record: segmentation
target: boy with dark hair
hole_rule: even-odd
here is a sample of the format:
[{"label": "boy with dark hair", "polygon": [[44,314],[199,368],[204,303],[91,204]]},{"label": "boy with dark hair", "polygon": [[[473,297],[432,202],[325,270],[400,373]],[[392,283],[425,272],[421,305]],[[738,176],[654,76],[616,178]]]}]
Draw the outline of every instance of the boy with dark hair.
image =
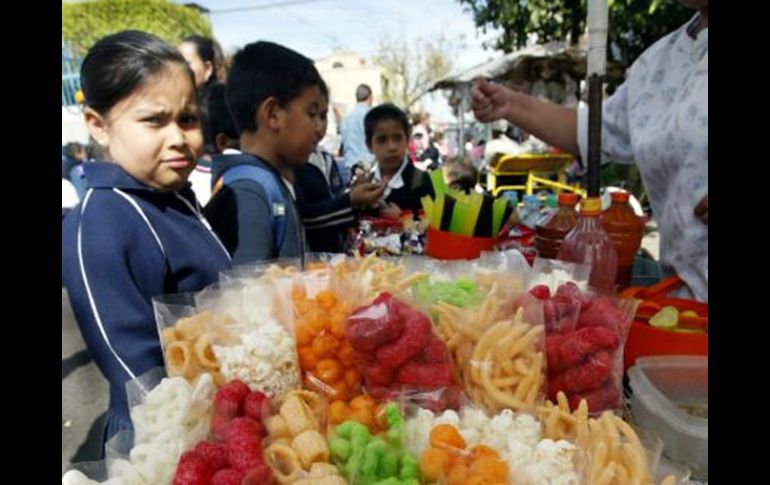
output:
[{"label": "boy with dark hair", "polygon": [[[371,183],[362,180],[352,186],[349,192],[345,192],[340,171],[332,155],[319,145],[306,164],[296,167],[294,171],[296,179],[295,184],[297,191],[297,203],[305,230],[310,251],[319,252],[340,253],[344,251],[344,242],[348,228],[354,224],[356,213],[375,206],[382,196],[385,187],[380,184]],[[327,113],[329,96],[328,91],[322,90],[324,101],[321,109]]]},{"label": "boy with dark hair", "polygon": [[295,203],[293,168],[306,162],[324,134],[324,98],[325,84],[311,60],[292,50],[270,42],[261,41],[247,45],[235,55],[226,85],[226,97],[228,106],[239,133],[242,154],[231,156],[212,172],[215,181],[211,200],[205,209],[206,217],[232,255],[234,264],[289,256],[303,258],[306,248],[304,232]]},{"label": "boy with dark hair", "polygon": [[410,210],[415,214],[422,208],[420,198],[426,195],[435,197],[430,179],[426,172],[416,169],[408,160],[406,156],[410,131],[409,121],[405,112],[391,103],[386,103],[371,109],[364,118],[364,125],[367,146],[374,155],[376,163],[373,169],[373,181],[386,184],[383,201],[385,206],[382,210],[385,215],[397,218],[401,210]]}]

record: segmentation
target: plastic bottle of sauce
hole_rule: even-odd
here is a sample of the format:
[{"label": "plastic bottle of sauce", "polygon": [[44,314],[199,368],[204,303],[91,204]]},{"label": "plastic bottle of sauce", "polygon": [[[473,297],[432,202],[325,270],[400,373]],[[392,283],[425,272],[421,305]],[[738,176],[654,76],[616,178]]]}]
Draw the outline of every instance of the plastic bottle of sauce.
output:
[{"label": "plastic bottle of sauce", "polygon": [[562,242],[567,234],[575,227],[577,220],[577,214],[575,208],[577,201],[577,194],[566,192],[559,193],[558,202],[559,206],[556,211],[548,215],[539,221],[536,227],[535,244],[539,257],[553,259],[558,257]]},{"label": "plastic bottle of sauce", "polygon": [[592,266],[588,285],[611,292],[615,292],[615,279],[617,271],[617,254],[611,239],[601,223],[601,202],[599,198],[588,198],[582,201],[580,213],[575,226],[566,236],[561,246],[559,259],[580,264],[586,264]]},{"label": "plastic bottle of sauce", "polygon": [[644,222],[634,211],[629,202],[629,193],[622,191],[611,193],[612,204],[602,215],[602,224],[609,235],[616,249],[618,258],[618,266],[616,284],[623,288],[630,284],[634,262],[635,255],[641,245],[644,229]]}]

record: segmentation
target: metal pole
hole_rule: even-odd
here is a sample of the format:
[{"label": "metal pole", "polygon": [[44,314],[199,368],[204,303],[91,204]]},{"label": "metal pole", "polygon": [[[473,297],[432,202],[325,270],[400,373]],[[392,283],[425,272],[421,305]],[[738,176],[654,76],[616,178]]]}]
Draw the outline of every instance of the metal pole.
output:
[{"label": "metal pole", "polygon": [[593,73],[588,80],[588,132],[587,177],[587,191],[589,197],[599,197],[600,193],[601,141],[602,113],[602,76]]},{"label": "metal pole", "polygon": [[588,0],[588,39],[589,43],[587,68],[588,82],[588,104],[589,112],[587,169],[588,173],[588,197],[598,197],[600,188],[601,140],[602,82],[606,69],[606,47],[608,20],[608,0]]},{"label": "metal pole", "polygon": [[461,89],[462,89],[461,99],[458,106],[460,111],[459,116],[459,132],[458,137],[459,149],[459,153],[461,157],[465,157],[464,131],[465,127],[464,117],[466,109],[466,89],[464,85]]}]

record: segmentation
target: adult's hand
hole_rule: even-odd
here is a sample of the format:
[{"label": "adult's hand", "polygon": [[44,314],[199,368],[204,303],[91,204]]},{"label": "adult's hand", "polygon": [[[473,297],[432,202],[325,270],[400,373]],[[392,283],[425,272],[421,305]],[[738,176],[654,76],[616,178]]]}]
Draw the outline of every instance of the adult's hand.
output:
[{"label": "adult's hand", "polygon": [[499,84],[491,83],[483,79],[478,79],[471,90],[471,107],[477,120],[481,122],[490,122],[507,117],[510,109],[510,104],[515,93],[510,89]]},{"label": "adult's hand", "polygon": [[704,224],[708,225],[708,194],[706,194],[696,206],[694,210],[695,214]]}]

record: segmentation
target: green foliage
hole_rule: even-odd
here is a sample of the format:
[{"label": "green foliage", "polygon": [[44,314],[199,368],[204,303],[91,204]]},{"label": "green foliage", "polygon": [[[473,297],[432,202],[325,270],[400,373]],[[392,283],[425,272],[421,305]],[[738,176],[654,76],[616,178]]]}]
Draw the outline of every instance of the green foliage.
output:
[{"label": "green foliage", "polygon": [[165,0],[95,0],[86,2],[70,3],[62,3],[62,36],[72,48],[75,55],[81,58],[95,42],[106,35],[129,29],[140,30],[155,34],[173,44],[177,44],[184,36],[195,34],[211,37],[212,33],[210,21],[197,10]]},{"label": "green foliage", "polygon": [[[489,28],[502,29],[502,35],[490,47],[508,52],[525,46],[530,34],[536,34],[539,43],[554,41],[567,41],[574,46],[585,29],[587,16],[587,0],[457,0],[473,14],[476,25],[485,32]],[[608,60],[624,67],[629,66],[642,52],[659,38],[684,24],[695,13],[674,1],[648,0],[609,0]]]}]

